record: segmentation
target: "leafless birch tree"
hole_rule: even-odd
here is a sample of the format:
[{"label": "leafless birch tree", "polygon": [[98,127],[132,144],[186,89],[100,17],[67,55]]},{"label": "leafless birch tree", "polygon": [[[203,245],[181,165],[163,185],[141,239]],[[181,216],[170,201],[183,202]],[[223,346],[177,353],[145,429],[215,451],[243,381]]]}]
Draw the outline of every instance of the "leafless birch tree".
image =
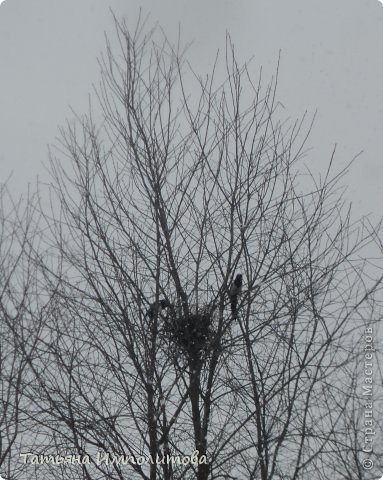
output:
[{"label": "leafless birch tree", "polygon": [[[340,187],[345,170],[336,174],[332,154],[324,175],[315,177],[304,165],[306,140],[312,126],[306,122],[284,122],[276,96],[276,77],[264,86],[260,75],[256,80],[249,64],[239,65],[230,38],[210,74],[201,78],[189,66],[184,52],[140,21],[133,31],[116,19],[117,45],[107,42],[106,54],[100,60],[102,75],[96,97],[103,116],[91,112],[62,128],[60,146],[52,155],[53,189],[62,210],[50,223],[62,269],[47,318],[50,329],[43,361],[34,368],[40,391],[38,420],[51,448],[90,457],[81,465],[42,466],[46,479],[60,471],[62,478],[80,478],[157,479],[327,479],[335,464],[340,478],[348,479],[349,451],[358,465],[362,444],[355,440],[359,426],[350,431],[345,427],[363,403],[354,374],[363,354],[360,342],[367,317],[371,323],[379,319],[376,297],[381,277],[371,278],[365,250],[377,242],[378,229],[365,222],[353,222]],[[233,303],[231,285],[239,273],[244,282]],[[52,286],[58,280],[51,271]],[[144,457],[154,460],[141,465]]]}]

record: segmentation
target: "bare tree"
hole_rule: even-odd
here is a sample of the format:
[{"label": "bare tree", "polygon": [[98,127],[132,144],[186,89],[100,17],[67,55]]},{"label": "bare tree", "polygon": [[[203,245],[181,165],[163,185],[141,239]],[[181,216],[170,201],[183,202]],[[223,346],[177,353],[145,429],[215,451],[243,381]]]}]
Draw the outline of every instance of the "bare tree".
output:
[{"label": "bare tree", "polygon": [[[264,88],[260,77],[256,82],[248,64],[238,65],[231,39],[227,37],[223,79],[219,58],[206,78],[195,74],[185,60],[185,54],[140,20],[132,34],[124,22],[116,21],[117,48],[107,42],[106,56],[101,58],[102,79],[96,94],[104,122],[98,125],[92,112],[63,128],[59,150],[52,158],[53,187],[62,208],[50,224],[62,270],[47,319],[51,326],[42,363],[34,366],[41,394],[37,418],[50,446],[81,455],[83,463],[60,465],[62,478],[81,478],[212,479],[327,478],[334,464],[347,479],[348,451],[353,452],[356,463],[361,448],[345,426],[358,408],[357,384],[349,379],[363,353],[357,346],[367,317],[374,321],[381,278],[369,278],[363,251],[377,240],[378,229],[362,222],[353,223],[339,185],[345,171],[333,175],[333,154],[326,175],[316,178],[301,164],[311,125],[281,121],[276,94],[276,78]],[[46,478],[57,476],[57,466],[44,465]],[[58,280],[51,271],[52,285]]]},{"label": "bare tree", "polygon": [[43,305],[46,300],[41,289],[39,270],[34,259],[34,252],[40,237],[39,232],[36,196],[28,195],[27,199],[14,200],[6,184],[0,184],[0,403],[0,472],[7,478],[19,478],[27,467],[17,462],[19,452],[23,445],[34,445],[34,439],[31,435],[32,423],[27,392],[33,380],[33,374],[29,365],[38,357],[38,346],[43,330]]}]

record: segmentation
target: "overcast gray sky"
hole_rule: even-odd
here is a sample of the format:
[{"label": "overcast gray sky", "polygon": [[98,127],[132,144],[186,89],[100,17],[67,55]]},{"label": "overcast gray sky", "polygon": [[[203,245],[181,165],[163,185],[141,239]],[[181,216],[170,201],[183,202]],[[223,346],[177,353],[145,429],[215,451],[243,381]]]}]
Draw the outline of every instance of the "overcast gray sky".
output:
[{"label": "overcast gray sky", "polygon": [[337,162],[340,168],[360,151],[365,150],[347,178],[348,188],[347,197],[353,200],[358,214],[372,212],[381,215],[383,156],[383,7],[377,0],[169,0],[150,0],[143,2],[128,0],[6,0],[0,7],[0,182],[13,171],[12,188],[21,193],[37,176],[47,178],[42,164],[47,162],[47,145],[54,142],[58,133],[57,126],[72,116],[68,105],[80,113],[86,111],[92,83],[98,83],[99,73],[96,57],[104,47],[104,31],[114,34],[109,7],[119,16],[125,15],[129,22],[135,22],[141,3],[144,13],[150,13],[153,22],[158,20],[171,39],[175,39],[180,23],[184,41],[194,41],[189,53],[190,61],[202,72],[213,62],[215,50],[224,45],[226,29],[230,32],[242,59],[253,56],[257,65],[264,65],[268,73],[274,69],[280,48],[282,53],[278,97],[285,107],[285,113],[294,119],[306,110],[312,115],[317,108],[318,116],[309,143],[312,149],[307,158],[307,164],[315,169],[319,165],[326,166],[334,144],[338,145]]}]

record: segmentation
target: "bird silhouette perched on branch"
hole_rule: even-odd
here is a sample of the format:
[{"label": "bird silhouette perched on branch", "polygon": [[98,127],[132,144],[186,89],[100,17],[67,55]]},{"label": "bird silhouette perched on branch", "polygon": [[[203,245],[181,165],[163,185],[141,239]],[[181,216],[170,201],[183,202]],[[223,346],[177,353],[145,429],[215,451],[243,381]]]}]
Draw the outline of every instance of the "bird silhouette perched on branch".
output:
[{"label": "bird silhouette perched on branch", "polygon": [[167,308],[171,306],[169,301],[165,299],[161,299],[157,304],[157,302],[153,302],[150,306],[147,312],[147,316],[152,319],[155,317],[156,313],[160,313]]},{"label": "bird silhouette perched on branch", "polygon": [[242,278],[242,274],[237,274],[235,279],[231,285],[229,292],[229,297],[230,301],[231,311],[233,315],[236,315],[237,311],[238,299],[242,291],[242,286],[243,282]]}]

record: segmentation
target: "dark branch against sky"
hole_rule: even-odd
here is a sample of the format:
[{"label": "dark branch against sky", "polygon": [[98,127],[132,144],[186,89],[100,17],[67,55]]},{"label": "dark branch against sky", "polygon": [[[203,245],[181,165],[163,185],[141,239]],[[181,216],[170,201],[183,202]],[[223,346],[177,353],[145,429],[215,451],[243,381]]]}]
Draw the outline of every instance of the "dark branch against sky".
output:
[{"label": "dark branch against sky", "polygon": [[[152,0],[143,3],[144,14],[150,14],[150,21],[158,21],[172,41],[176,40],[179,25],[182,31],[182,41],[193,41],[188,57],[196,69],[203,72],[212,64],[216,50],[224,44],[226,29],[230,32],[238,54],[244,60],[253,56],[256,67],[263,64],[266,76],[272,73],[281,49],[279,97],[285,108],[286,116],[297,118],[307,109],[310,116],[318,109],[315,125],[310,140],[311,151],[306,159],[311,169],[325,169],[328,157],[336,142],[339,169],[363,149],[363,154],[356,163],[347,179],[349,186],[347,197],[354,202],[358,214],[373,212],[379,215],[376,199],[381,197],[381,153],[383,149],[381,130],[383,123],[383,6],[376,0],[305,1],[291,0],[257,0],[194,2],[167,0],[160,3]],[[0,6],[0,170],[3,180],[13,171],[12,187],[20,192],[25,191],[27,182],[33,182],[37,173],[41,179],[48,178],[42,164],[47,162],[47,145],[53,142],[58,133],[57,126],[72,116],[69,105],[79,114],[88,109],[88,94],[99,79],[99,71],[96,58],[104,48],[104,32],[112,31],[112,20],[109,7],[119,16],[125,16],[130,24],[135,24],[141,3],[134,0],[83,0],[47,1],[8,0]]]}]

